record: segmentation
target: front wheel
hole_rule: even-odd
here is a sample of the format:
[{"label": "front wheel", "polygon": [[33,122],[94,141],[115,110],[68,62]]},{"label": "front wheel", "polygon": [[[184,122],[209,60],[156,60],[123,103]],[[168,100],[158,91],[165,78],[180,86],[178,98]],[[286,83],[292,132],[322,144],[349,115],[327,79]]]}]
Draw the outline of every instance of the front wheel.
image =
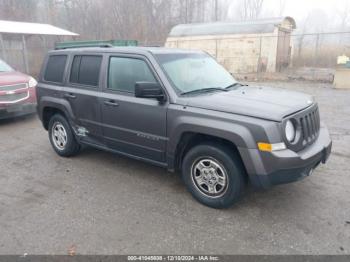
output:
[{"label": "front wheel", "polygon": [[183,161],[182,170],[183,179],[188,189],[194,197],[196,199],[203,204],[215,208],[225,208],[230,206],[236,202],[240,197],[244,188],[244,169],[236,153],[228,147],[218,144],[210,143],[199,145],[191,149],[186,155]]},{"label": "front wheel", "polygon": [[57,115],[52,116],[49,122],[49,129],[48,127],[49,134],[49,138],[52,146],[57,154],[64,157],[67,157],[75,155],[80,151],[80,144],[77,142],[72,130],[66,118],[59,114],[55,114]]}]

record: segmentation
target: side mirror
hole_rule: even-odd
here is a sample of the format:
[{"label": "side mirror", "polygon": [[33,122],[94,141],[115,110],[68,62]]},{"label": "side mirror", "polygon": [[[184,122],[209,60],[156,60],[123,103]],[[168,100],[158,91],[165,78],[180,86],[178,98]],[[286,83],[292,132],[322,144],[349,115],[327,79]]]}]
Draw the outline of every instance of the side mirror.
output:
[{"label": "side mirror", "polygon": [[165,100],[165,96],[162,88],[159,83],[149,82],[137,82],[135,85],[135,97],[142,98],[155,98],[160,101],[164,101]]}]

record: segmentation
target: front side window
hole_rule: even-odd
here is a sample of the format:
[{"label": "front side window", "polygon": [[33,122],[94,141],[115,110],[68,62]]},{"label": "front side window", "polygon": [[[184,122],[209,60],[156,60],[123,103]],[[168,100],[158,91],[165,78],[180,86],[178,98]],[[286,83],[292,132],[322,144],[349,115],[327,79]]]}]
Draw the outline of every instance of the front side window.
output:
[{"label": "front side window", "polygon": [[63,81],[64,73],[67,59],[67,55],[53,55],[49,57],[46,67],[46,70],[44,76],[44,80],[46,81],[58,83],[62,83]]},{"label": "front side window", "polygon": [[84,85],[91,86],[95,87],[98,86],[99,80],[100,71],[102,60],[102,56],[84,55],[78,55],[74,57],[71,69],[70,82],[72,83]]},{"label": "front side window", "polygon": [[213,88],[225,88],[236,83],[237,82],[228,71],[227,71],[210,56],[204,53],[168,53],[166,54],[156,54],[155,57],[165,72],[170,81],[180,93],[185,93],[204,89],[202,90]]},{"label": "front side window", "polygon": [[3,72],[10,72],[14,71],[9,65],[4,62],[5,61],[0,60],[0,73]]},{"label": "front side window", "polygon": [[115,57],[111,57],[109,65],[108,88],[112,90],[134,93],[135,85],[136,82],[157,82],[149,67],[145,61],[140,59],[132,58]]}]

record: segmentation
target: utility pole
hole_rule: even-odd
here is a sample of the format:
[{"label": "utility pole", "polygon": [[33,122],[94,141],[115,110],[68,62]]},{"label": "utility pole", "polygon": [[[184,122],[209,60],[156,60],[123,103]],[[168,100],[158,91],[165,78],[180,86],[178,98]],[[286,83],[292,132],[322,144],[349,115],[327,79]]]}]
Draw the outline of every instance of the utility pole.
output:
[{"label": "utility pole", "polygon": [[0,32],[0,44],[2,52],[2,59],[6,61],[7,60],[5,46],[2,34]]},{"label": "utility pole", "polygon": [[318,60],[319,62],[319,56],[318,58],[319,52],[320,36],[320,34],[317,34],[316,37],[315,47],[314,58],[314,67],[318,66],[317,65]]},{"label": "utility pole", "polygon": [[186,0],[185,3],[185,22],[187,25],[188,21],[188,0]]},{"label": "utility pole", "polygon": [[218,21],[219,17],[218,16],[218,0],[214,0],[215,6],[215,21]]}]

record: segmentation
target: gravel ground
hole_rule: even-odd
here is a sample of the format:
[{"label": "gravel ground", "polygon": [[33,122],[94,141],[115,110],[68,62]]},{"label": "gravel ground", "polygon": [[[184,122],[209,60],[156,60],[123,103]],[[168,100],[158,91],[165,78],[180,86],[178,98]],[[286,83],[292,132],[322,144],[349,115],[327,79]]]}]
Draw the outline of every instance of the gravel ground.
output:
[{"label": "gravel ground", "polygon": [[67,254],[69,248],[74,245],[78,254],[187,254],[350,254],[350,91],[333,90],[329,84],[293,83],[263,83],[262,85],[278,86],[314,94],[319,102],[322,119],[328,125],[334,143],[333,152],[328,163],[319,167],[312,176],[296,183],[274,187],[270,190],[256,192],[250,189],[240,203],[227,210],[215,210],[201,205],[191,198],[178,176],[144,163],[92,149],[85,150],[77,157],[66,159],[58,157],[51,148],[46,132],[35,116],[0,122],[0,254]]}]

